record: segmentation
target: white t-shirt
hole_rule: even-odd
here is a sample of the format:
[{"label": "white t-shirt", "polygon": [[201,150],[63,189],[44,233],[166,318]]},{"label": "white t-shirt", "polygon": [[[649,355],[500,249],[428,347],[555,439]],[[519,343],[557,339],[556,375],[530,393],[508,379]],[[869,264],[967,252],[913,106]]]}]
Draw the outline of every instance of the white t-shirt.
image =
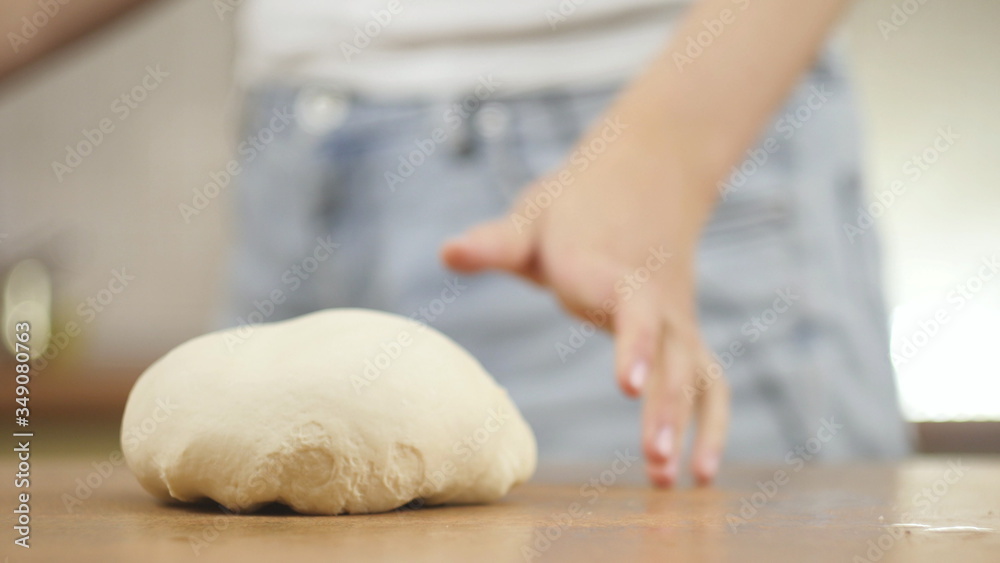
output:
[{"label": "white t-shirt", "polygon": [[358,0],[247,0],[237,15],[238,46],[237,71],[239,80],[248,85],[262,82],[335,83],[368,95],[386,98],[439,97],[467,91],[486,79],[505,91],[517,91],[569,85],[590,85],[622,80],[638,71],[663,44],[672,24],[685,8],[686,0]]}]

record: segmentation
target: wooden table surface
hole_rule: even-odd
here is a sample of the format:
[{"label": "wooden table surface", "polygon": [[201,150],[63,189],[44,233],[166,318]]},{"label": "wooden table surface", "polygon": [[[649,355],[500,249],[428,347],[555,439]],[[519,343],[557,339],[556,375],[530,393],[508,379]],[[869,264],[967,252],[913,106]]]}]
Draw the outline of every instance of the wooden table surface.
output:
[{"label": "wooden table surface", "polygon": [[158,503],[142,490],[126,468],[86,457],[36,460],[31,467],[31,549],[13,546],[14,486],[15,465],[5,456],[3,465],[4,554],[10,563],[25,561],[358,561],[367,560],[412,561],[918,561],[939,562],[1000,561],[1000,458],[917,458],[893,465],[726,467],[717,487],[655,491],[643,485],[639,462],[621,474],[622,464],[592,467],[546,468],[531,483],[517,488],[503,500],[492,505],[406,510],[377,515],[325,517],[303,516],[276,509],[252,515],[227,515],[212,503],[193,507]]}]

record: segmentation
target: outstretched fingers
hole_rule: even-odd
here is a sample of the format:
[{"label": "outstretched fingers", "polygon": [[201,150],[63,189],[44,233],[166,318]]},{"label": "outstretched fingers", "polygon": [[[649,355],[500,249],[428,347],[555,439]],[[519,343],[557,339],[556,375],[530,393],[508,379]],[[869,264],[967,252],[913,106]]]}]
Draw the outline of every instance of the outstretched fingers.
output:
[{"label": "outstretched fingers", "polygon": [[615,346],[615,370],[617,383],[625,394],[632,397],[640,397],[649,379],[655,363],[659,355],[658,350],[662,337],[662,328],[656,305],[646,294],[634,294],[631,299],[621,299],[614,320]]},{"label": "outstretched fingers", "polygon": [[720,365],[708,354],[704,352],[701,369],[695,387],[697,394],[694,398],[697,410],[696,418],[697,430],[694,440],[692,455],[692,471],[697,484],[706,485],[712,482],[717,474],[722,453],[726,441],[730,412],[730,388]]},{"label": "outstretched fingers", "polygon": [[644,393],[642,424],[643,446],[647,461],[647,475],[654,484],[661,487],[669,487],[676,483],[683,446],[683,441],[691,411],[691,405],[684,399],[683,385],[692,367],[690,352],[683,341],[669,330],[664,328],[658,355]]}]

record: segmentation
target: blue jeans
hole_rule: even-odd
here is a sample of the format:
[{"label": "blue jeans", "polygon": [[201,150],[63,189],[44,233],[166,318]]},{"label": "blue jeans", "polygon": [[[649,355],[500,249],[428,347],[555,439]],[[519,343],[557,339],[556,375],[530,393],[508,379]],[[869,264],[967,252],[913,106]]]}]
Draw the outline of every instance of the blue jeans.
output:
[{"label": "blue jeans", "polygon": [[[618,449],[639,452],[639,403],[621,396],[613,380],[611,339],[591,325],[567,316],[549,293],[500,273],[465,278],[444,270],[437,256],[442,241],[481,221],[502,215],[521,186],[561,163],[581,133],[609,103],[615,88],[545,92],[503,98],[485,84],[462,99],[387,104],[321,85],[262,87],[248,94],[243,134],[266,142],[238,176],[239,234],[233,257],[232,289],[224,324],[244,323],[255,310],[269,322],[329,307],[367,307],[412,316],[444,332],[472,352],[512,396],[538,435],[541,461],[610,461]],[[700,244],[698,267],[700,320],[703,335],[727,370],[734,396],[727,459],[779,461],[801,455],[826,460],[901,456],[909,448],[906,428],[899,413],[890,363],[875,233],[844,234],[863,203],[853,108],[846,80],[836,65],[823,60],[805,77],[733,177],[720,186],[721,199]],[[295,113],[293,125],[264,134],[276,108]]]}]

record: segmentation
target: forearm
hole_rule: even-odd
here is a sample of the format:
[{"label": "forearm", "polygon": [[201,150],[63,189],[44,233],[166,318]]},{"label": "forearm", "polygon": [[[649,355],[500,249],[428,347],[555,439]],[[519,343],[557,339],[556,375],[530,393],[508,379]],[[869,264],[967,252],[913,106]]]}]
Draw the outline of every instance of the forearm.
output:
[{"label": "forearm", "polygon": [[[643,137],[641,142],[660,151],[673,151],[687,169],[689,188],[708,191],[714,197],[716,183],[726,177],[744,152],[755,140],[794,86],[802,72],[812,64],[828,33],[849,0],[702,0],[694,5],[665,49],[642,75],[626,90],[613,109],[635,125],[634,133]],[[711,26],[720,33],[715,34],[706,26],[705,21],[716,22]],[[689,49],[689,38],[694,38],[694,47]]]},{"label": "forearm", "polygon": [[3,7],[0,11],[0,29],[3,33],[5,46],[0,49],[0,81],[16,70],[33,62],[95,29],[131,8],[149,0],[3,0]]}]

